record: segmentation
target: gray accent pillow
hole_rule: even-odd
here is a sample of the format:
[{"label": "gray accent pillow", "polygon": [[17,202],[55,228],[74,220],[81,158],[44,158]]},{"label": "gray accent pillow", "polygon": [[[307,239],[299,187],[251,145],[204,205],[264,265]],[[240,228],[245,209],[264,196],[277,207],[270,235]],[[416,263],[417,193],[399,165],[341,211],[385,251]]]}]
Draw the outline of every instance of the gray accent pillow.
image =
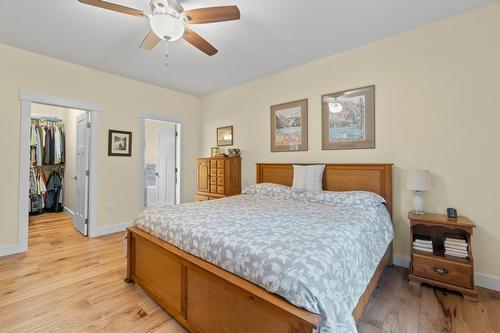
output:
[{"label": "gray accent pillow", "polygon": [[305,166],[299,165],[293,165],[294,172],[292,190],[298,192],[318,192],[322,191],[323,176],[325,165],[309,165]]}]

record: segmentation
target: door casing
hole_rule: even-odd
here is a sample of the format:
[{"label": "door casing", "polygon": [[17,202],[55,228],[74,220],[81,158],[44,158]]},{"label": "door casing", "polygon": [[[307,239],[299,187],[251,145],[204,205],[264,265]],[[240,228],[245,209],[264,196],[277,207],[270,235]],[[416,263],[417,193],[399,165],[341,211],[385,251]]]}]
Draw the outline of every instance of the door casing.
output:
[{"label": "door casing", "polygon": [[97,177],[99,130],[101,109],[99,105],[91,102],[82,101],[47,95],[35,92],[26,91],[20,90],[21,110],[19,148],[20,152],[19,157],[18,218],[18,233],[17,242],[8,247],[8,251],[2,251],[1,255],[7,255],[27,251],[28,247],[28,230],[29,208],[28,204],[29,190],[29,131],[31,124],[31,104],[34,103],[82,110],[90,112],[90,122],[91,126],[90,130],[89,159],[90,172],[89,179],[89,201],[88,218],[89,236],[93,237],[102,234],[97,227],[97,212],[96,208],[97,188]]}]

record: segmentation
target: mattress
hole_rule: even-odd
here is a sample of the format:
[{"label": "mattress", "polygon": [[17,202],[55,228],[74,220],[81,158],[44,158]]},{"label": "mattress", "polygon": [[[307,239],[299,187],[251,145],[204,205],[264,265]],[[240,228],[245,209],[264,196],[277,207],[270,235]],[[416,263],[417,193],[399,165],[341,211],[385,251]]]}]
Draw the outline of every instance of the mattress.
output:
[{"label": "mattress", "polygon": [[151,208],[142,212],[135,221],[135,226],[191,254],[207,261],[260,286],[270,292],[281,296],[295,305],[322,316],[320,332],[356,332],[356,325],[352,313],[393,238],[393,229],[389,214],[381,197],[368,192],[296,193],[283,186],[266,185],[248,190],[244,194],[217,200]]}]

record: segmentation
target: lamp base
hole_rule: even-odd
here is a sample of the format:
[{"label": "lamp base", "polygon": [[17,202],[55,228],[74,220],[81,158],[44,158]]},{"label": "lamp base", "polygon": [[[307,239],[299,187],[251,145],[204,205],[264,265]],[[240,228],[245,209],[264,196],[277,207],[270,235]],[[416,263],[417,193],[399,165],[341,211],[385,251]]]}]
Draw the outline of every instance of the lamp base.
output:
[{"label": "lamp base", "polygon": [[413,214],[424,214],[424,210],[423,199],[421,195],[421,191],[415,191],[415,195],[412,202],[412,210]]}]

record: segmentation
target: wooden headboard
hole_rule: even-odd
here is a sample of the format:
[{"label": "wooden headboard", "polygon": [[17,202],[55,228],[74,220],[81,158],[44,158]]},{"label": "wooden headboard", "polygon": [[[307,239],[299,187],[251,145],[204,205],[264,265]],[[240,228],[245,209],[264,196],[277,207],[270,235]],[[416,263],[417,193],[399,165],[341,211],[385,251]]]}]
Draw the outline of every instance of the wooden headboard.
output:
[{"label": "wooden headboard", "polygon": [[[353,190],[370,191],[378,194],[384,198],[389,212],[392,217],[392,164],[337,164],[313,163],[314,164],[325,164],[325,171],[323,177],[323,190],[334,191],[349,191]],[[293,181],[293,164],[287,163],[280,163],[276,164],[266,163],[257,163],[256,183],[274,183],[284,185],[291,186]],[[307,164],[294,163],[300,165],[311,165]]]}]

